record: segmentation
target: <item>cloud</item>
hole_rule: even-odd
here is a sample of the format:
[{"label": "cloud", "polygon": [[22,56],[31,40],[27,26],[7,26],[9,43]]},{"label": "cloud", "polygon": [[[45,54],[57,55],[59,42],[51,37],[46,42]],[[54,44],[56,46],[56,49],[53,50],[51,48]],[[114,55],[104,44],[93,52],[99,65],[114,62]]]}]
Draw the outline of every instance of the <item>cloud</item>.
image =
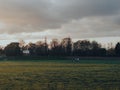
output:
[{"label": "cloud", "polygon": [[[97,37],[112,36],[118,36],[120,35],[119,31],[120,27],[120,4],[119,6],[120,1],[118,0],[0,0],[0,33],[8,35],[8,37],[17,38],[23,37],[26,39],[30,39],[27,37],[34,38],[39,38],[43,35],[47,35],[52,38],[55,37],[62,37],[66,36],[70,34],[73,38]],[[17,36],[20,35],[22,36]]]},{"label": "cloud", "polygon": [[[102,17],[97,18],[99,17],[90,17],[88,18],[83,18],[78,20],[74,20],[66,24],[65,23],[61,29],[60,27],[61,33],[61,35],[67,35],[65,34],[69,35],[74,38],[87,38],[91,37],[89,38],[102,37],[108,37],[119,36],[120,34],[119,29],[120,31],[120,25],[116,24],[110,20],[107,21],[105,17],[104,18]],[[65,32],[62,32],[63,31]]]}]

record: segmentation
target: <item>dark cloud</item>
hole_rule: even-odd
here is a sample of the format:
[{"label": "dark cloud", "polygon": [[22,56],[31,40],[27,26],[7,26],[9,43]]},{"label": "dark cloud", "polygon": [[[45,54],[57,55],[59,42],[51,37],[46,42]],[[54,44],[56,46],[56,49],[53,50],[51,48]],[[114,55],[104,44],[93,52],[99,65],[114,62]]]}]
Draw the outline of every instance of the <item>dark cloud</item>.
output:
[{"label": "dark cloud", "polygon": [[37,33],[42,33],[46,32],[46,36],[49,33],[54,33],[52,34],[54,35],[50,34],[50,38],[51,37],[58,35],[59,38],[59,33],[60,33],[62,37],[69,33],[75,38],[89,37],[93,37],[114,36],[119,36],[120,34],[119,32],[120,26],[120,0],[0,0],[0,32],[1,34],[6,33],[10,34],[9,35],[17,33],[17,34],[26,33],[34,33],[39,32]]}]

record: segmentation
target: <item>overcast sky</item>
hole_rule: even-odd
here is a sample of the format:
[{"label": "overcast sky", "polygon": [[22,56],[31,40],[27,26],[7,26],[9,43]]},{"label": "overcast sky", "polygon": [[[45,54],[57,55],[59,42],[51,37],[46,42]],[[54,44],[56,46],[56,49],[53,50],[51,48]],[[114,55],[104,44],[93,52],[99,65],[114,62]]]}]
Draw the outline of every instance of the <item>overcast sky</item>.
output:
[{"label": "overcast sky", "polygon": [[111,38],[109,40],[115,41],[113,40],[115,39],[120,40],[120,0],[0,0],[0,40],[15,40],[22,39],[27,40],[40,39],[46,36],[50,39],[55,38],[60,38],[70,36],[74,39],[80,39],[93,38],[95,39],[100,38],[104,41],[108,41],[107,38]]}]

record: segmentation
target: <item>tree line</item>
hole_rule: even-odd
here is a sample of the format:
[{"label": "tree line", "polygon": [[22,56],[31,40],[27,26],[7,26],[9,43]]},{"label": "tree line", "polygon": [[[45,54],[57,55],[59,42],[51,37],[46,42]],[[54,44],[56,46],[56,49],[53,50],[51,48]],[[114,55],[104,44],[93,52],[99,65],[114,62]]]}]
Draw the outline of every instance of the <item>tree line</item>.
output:
[{"label": "tree line", "polygon": [[86,56],[99,57],[105,57],[109,56],[113,57],[117,56],[118,58],[120,55],[120,45],[119,41],[115,46],[116,47],[104,48],[103,48],[101,44],[100,44],[96,41],[89,42],[91,41],[87,40],[79,40],[75,42],[74,43],[70,37],[66,38],[64,38],[60,41],[57,39],[53,39],[48,45],[46,37],[44,43],[43,41],[39,41],[35,43],[30,43],[26,45],[24,41],[22,40],[19,42],[12,42],[5,47],[4,48],[0,48],[0,55],[13,56],[25,56],[23,55],[32,56],[60,56],[64,57],[69,56],[83,56],[88,57]]}]

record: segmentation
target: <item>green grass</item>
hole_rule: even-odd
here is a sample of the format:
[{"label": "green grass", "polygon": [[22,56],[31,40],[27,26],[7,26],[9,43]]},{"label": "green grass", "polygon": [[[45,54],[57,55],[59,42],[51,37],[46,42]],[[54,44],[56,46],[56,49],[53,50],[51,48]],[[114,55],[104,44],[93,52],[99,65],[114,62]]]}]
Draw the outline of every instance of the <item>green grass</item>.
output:
[{"label": "green grass", "polygon": [[70,60],[57,60],[59,61],[53,60],[46,60],[26,61],[16,61],[13,60],[9,61],[1,61],[0,64],[0,90],[120,90],[120,66],[119,61],[106,61],[86,60],[82,60],[79,62],[74,62],[74,63]]}]

